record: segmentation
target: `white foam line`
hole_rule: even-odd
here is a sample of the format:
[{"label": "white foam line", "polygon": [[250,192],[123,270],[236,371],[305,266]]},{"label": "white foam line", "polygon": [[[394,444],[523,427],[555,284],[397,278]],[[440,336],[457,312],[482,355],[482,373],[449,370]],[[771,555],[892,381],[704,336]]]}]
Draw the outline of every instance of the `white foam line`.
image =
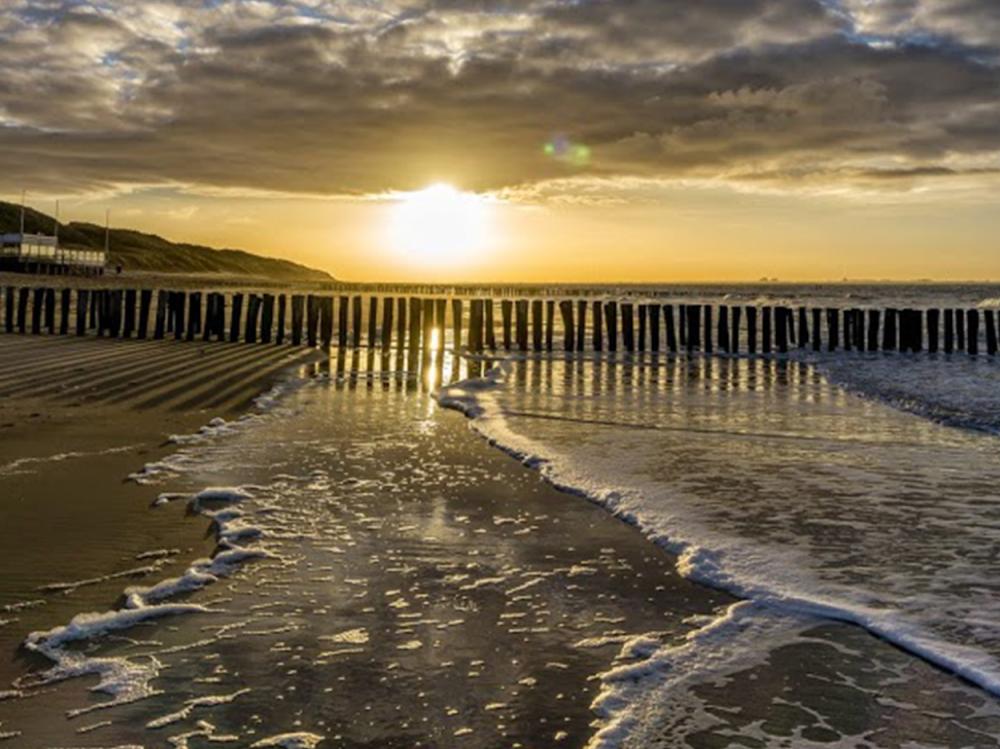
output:
[{"label": "white foam line", "polygon": [[124,606],[115,610],[77,614],[68,624],[29,634],[24,643],[25,648],[49,658],[54,665],[44,672],[23,677],[14,685],[20,688],[32,688],[78,676],[97,675],[100,681],[94,689],[113,696],[109,701],[71,712],[71,718],[94,710],[139,700],[157,693],[150,685],[159,672],[159,664],[154,655],[148,656],[145,663],[136,663],[124,658],[96,658],[68,648],[71,644],[127,629],[144,622],[165,617],[197,613],[210,613],[214,610],[202,604],[168,601],[178,595],[190,593],[211,584],[232,573],[247,561],[275,556],[263,546],[240,546],[238,540],[261,535],[260,530],[242,521],[242,512],[223,509],[213,511],[203,508],[207,504],[217,506],[250,500],[253,495],[246,487],[210,487],[192,496],[190,502],[192,509],[212,519],[220,549],[212,558],[198,559],[180,576],[167,579],[148,587],[131,587],[124,590]]},{"label": "white foam line", "polygon": [[142,447],[142,445],[135,444],[113,447],[96,451],[72,451],[43,456],[23,457],[12,461],[0,467],[0,475],[12,475],[26,472],[18,469],[27,466],[41,464],[63,462],[69,460],[104,455],[110,455],[125,452]]},{"label": "white foam line", "polygon": [[161,728],[188,718],[195,709],[210,707],[231,703],[239,697],[250,692],[250,688],[243,688],[231,694],[225,695],[211,695],[194,698],[184,703],[183,707],[179,710],[150,721],[146,723],[146,728],[153,729]]},{"label": "white foam line", "polygon": [[151,574],[160,570],[169,559],[162,557],[152,564],[133,568],[109,574],[75,581],[51,583],[37,588],[38,592],[57,592],[67,594],[80,588],[126,577],[139,577]]},{"label": "white foam line", "polygon": [[326,739],[320,735],[306,732],[297,732],[278,735],[262,739],[251,745],[251,749],[277,748],[286,749],[313,749]]},{"label": "white foam line", "polygon": [[724,568],[720,555],[682,538],[671,537],[647,526],[641,514],[630,508],[642,506],[637,497],[606,486],[598,486],[566,465],[550,448],[528,437],[515,433],[506,422],[496,391],[503,386],[510,364],[505,360],[483,376],[443,387],[434,395],[442,406],[460,411],[470,418],[472,427],[490,443],[529,466],[538,469],[545,480],[562,491],[584,497],[604,507],[617,517],[643,530],[650,540],[677,556],[677,571],[686,578],[771,608],[779,612],[819,617],[856,624],[877,636],[996,695],[1000,695],[1000,663],[988,654],[971,647],[949,643],[912,627],[893,611],[849,603],[835,598],[805,595],[798,591],[773,589],[746,576],[740,577]]}]

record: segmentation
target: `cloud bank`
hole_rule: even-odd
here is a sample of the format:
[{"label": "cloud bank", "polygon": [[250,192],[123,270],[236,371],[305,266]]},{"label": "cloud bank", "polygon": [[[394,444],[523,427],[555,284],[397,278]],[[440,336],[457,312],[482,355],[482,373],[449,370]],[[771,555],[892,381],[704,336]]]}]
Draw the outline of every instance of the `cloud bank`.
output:
[{"label": "cloud bank", "polygon": [[[7,0],[0,25],[0,167],[9,191],[25,185],[37,190],[84,192],[156,184],[188,186],[193,189],[356,195],[411,189],[442,178],[470,189],[544,194],[538,185],[621,180],[705,180],[783,188],[861,186],[893,190],[958,178],[992,184],[1000,167],[1000,3],[990,0],[395,0]],[[560,158],[552,142],[580,144],[574,158]]]}]

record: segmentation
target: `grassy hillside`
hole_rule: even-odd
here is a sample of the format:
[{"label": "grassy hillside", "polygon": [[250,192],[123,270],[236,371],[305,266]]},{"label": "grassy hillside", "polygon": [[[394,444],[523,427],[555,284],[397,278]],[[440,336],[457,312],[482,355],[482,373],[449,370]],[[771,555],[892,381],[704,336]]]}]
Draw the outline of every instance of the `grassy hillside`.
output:
[{"label": "grassy hillside", "polygon": [[[110,233],[110,266],[121,265],[124,269],[166,273],[213,273],[287,280],[323,282],[333,280],[329,274],[285,260],[264,257],[240,250],[211,248],[197,245],[172,242],[156,235],[123,229],[112,229]],[[103,249],[105,237],[104,228],[90,223],[73,222],[59,225],[60,245],[74,248]],[[0,233],[20,231],[20,206],[0,201]],[[25,230],[30,233],[38,232],[48,234],[53,232],[55,223],[52,217],[29,208],[25,217]]]}]

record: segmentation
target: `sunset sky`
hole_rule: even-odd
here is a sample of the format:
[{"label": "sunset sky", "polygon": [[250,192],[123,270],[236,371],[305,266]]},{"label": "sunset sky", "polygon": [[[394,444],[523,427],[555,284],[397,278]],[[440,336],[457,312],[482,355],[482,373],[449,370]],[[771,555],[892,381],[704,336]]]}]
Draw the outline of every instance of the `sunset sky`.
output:
[{"label": "sunset sky", "polygon": [[0,0],[0,197],[16,202],[25,188],[31,205],[47,212],[60,197],[63,218],[101,221],[108,206],[115,225],[152,231],[173,239],[242,248],[301,261],[347,279],[646,281],[879,278],[1000,279],[1000,3],[995,0],[369,0]]}]

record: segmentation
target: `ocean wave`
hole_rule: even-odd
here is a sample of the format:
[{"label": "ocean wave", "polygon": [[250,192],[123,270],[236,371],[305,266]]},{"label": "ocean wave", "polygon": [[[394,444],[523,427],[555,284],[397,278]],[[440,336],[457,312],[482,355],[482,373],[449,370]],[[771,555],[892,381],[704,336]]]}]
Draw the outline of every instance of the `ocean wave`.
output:
[{"label": "ocean wave", "polygon": [[[783,617],[816,617],[855,624],[893,644],[992,693],[1000,696],[1000,660],[979,646],[943,637],[894,607],[889,596],[817,578],[809,569],[809,560],[794,548],[786,550],[764,549],[744,539],[728,537],[681,516],[668,500],[654,505],[649,500],[652,493],[670,492],[669,485],[642,485],[625,488],[619,478],[629,465],[619,463],[617,472],[603,465],[586,464],[587,454],[574,455],[574,439],[554,441],[536,439],[513,427],[503,403],[513,362],[503,362],[484,377],[444,387],[436,394],[440,405],[458,410],[470,417],[473,428],[495,446],[540,471],[543,477],[558,488],[591,500],[623,520],[639,527],[650,540],[676,555],[678,572],[688,579],[729,592],[753,604],[750,612],[768,611]],[[632,698],[628,683],[634,672],[622,672],[606,678],[607,693],[596,705],[605,722],[593,747],[617,747],[629,732]],[[637,669],[666,669],[677,660],[678,650],[666,644],[659,653]],[[924,602],[930,612],[941,604],[931,596]],[[898,363],[886,362],[885,367],[898,369]],[[916,383],[926,372],[912,374]],[[856,369],[859,363],[845,365]]]}]

